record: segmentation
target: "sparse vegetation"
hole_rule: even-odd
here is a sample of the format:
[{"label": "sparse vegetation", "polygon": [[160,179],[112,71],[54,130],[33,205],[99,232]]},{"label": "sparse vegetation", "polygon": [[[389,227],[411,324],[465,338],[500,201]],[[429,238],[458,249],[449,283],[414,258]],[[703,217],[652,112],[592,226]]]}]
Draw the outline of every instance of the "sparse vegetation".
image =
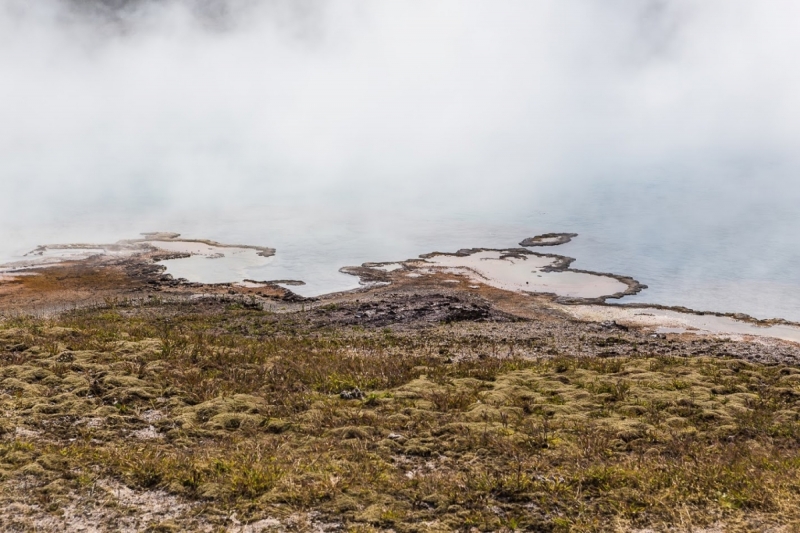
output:
[{"label": "sparse vegetation", "polygon": [[[400,329],[330,326],[314,318],[341,311],[337,305],[292,315],[200,304],[155,304],[72,312],[54,320],[10,319],[0,323],[0,408],[3,412],[0,460],[4,507],[25,502],[24,512],[3,513],[3,530],[30,530],[59,515],[77,498],[93,498],[100,487],[115,483],[138,494],[153,491],[181,502],[180,512],[155,528],[195,529],[228,527],[261,520],[265,528],[305,530],[311,519],[345,530],[446,531],[596,531],[701,527],[720,522],[728,530],[757,530],[800,523],[800,367],[769,365],[710,355],[686,357],[688,341],[642,339],[632,333],[572,334],[572,341],[548,338],[530,324],[457,323]],[[616,357],[584,357],[592,346],[629,348]],[[726,351],[725,343],[702,341],[703,352]],[[356,387],[365,393],[361,399],[345,400],[338,394]]]}]

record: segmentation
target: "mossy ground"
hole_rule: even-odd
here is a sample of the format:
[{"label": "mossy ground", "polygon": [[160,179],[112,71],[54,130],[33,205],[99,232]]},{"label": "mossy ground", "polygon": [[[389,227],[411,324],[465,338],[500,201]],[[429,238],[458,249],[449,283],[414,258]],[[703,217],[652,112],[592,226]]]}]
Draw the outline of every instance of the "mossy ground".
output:
[{"label": "mossy ground", "polygon": [[[55,320],[17,319],[0,322],[0,403],[3,437],[0,443],[1,525],[6,530],[30,530],[74,524],[76,501],[84,511],[105,509],[94,517],[99,529],[211,530],[243,528],[254,521],[269,530],[513,531],[687,530],[717,524],[725,530],[793,531],[800,518],[800,367],[760,364],[719,356],[731,344],[720,341],[652,339],[634,332],[595,332],[563,323],[560,336],[551,333],[553,323],[461,323],[385,329],[325,325],[325,312],[283,314],[201,304],[174,304],[71,312]],[[144,515],[155,499],[172,503],[162,514]],[[358,387],[366,396],[346,401],[338,393]]]}]

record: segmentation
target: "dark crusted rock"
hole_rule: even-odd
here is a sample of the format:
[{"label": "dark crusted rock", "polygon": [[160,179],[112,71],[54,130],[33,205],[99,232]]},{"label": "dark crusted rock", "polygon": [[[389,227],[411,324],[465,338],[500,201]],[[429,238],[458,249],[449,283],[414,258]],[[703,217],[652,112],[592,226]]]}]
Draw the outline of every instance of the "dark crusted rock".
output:
[{"label": "dark crusted rock", "polygon": [[307,298],[297,294],[290,290],[284,288],[285,292],[281,299],[281,300],[289,302],[304,302],[310,300],[315,300],[312,298]]},{"label": "dark crusted rock", "polygon": [[357,387],[350,390],[341,391],[339,395],[341,399],[348,400],[360,399],[364,398],[365,394]]},{"label": "dark crusted rock", "polygon": [[599,323],[599,326],[604,329],[617,329],[625,331],[629,329],[626,325],[620,324],[615,321],[604,321]]},{"label": "dark crusted rock", "polygon": [[570,242],[572,239],[579,235],[575,233],[547,233],[540,235],[525,239],[518,244],[521,246],[526,247],[549,246],[556,246]]},{"label": "dark crusted rock", "polygon": [[315,319],[321,322],[370,327],[383,327],[402,324],[437,323],[450,323],[466,321],[487,322],[511,322],[519,319],[495,309],[486,302],[479,299],[469,300],[437,293],[421,295],[397,294],[391,293],[378,300],[349,302],[328,307],[326,306],[315,309]]}]

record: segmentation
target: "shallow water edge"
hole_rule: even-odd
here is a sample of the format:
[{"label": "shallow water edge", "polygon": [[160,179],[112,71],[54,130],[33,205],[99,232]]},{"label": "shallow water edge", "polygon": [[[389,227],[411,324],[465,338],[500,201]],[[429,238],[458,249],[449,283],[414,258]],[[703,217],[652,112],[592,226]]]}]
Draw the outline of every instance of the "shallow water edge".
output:
[{"label": "shallow water edge", "polygon": [[[511,294],[526,295],[579,321],[609,322],[652,330],[654,334],[685,334],[727,336],[731,338],[770,338],[800,343],[800,324],[780,319],[758,320],[743,314],[704,312],[685,308],[643,304],[613,303],[608,301],[639,293],[648,287],[629,276],[572,269],[573,258],[555,254],[534,252],[527,248],[557,246],[575,239],[576,234],[550,233],[524,239],[520,244],[528,247],[502,249],[472,248],[449,252],[425,253],[414,259],[341,267],[340,272],[354,276],[358,284],[348,292],[361,292],[384,286],[408,284],[433,285],[479,294],[489,289]],[[203,239],[185,239],[175,232],[144,233],[141,238],[124,240],[111,244],[61,244],[38,246],[22,260],[0,266],[0,304],[13,300],[14,289],[21,284],[35,286],[44,270],[58,267],[123,268],[127,272],[139,270],[143,277],[158,275],[156,284],[209,293],[245,294],[252,298],[278,298],[284,301],[323,300],[342,293],[299,295],[289,288],[303,287],[305,280],[286,279],[256,280],[249,276],[252,269],[267,267],[277,251],[273,248],[248,245],[231,245]]]}]

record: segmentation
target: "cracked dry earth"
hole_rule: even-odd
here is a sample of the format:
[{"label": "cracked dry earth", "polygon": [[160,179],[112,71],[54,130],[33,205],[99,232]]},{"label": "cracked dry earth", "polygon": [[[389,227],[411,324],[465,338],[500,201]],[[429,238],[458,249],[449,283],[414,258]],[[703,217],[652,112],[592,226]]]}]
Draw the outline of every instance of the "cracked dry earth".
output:
[{"label": "cracked dry earth", "polygon": [[429,285],[345,295],[271,311],[236,298],[209,298],[178,302],[148,301],[66,312],[46,319],[18,316],[0,321],[0,529],[8,531],[505,531],[798,531],[800,512],[800,347],[779,341],[733,341],[688,335],[658,335],[609,323],[579,323],[528,300],[489,292],[474,294]]}]

